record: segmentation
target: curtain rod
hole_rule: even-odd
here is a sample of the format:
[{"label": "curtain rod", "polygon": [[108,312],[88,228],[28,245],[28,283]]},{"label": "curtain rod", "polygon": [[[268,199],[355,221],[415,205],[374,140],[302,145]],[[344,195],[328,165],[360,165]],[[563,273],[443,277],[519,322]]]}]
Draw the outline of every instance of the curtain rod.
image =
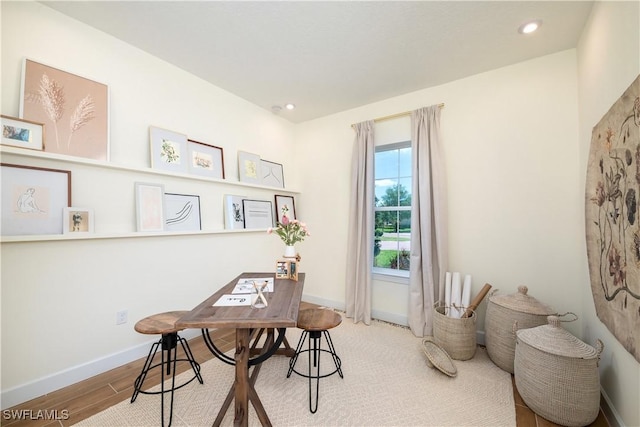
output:
[{"label": "curtain rod", "polygon": [[[374,122],[379,122],[397,118],[409,115],[413,112],[411,111],[406,111],[404,112],[398,113],[391,115],[380,117],[373,119]],[[437,105],[440,108],[444,108],[445,104],[441,103]],[[350,126],[355,127],[355,123]]]}]

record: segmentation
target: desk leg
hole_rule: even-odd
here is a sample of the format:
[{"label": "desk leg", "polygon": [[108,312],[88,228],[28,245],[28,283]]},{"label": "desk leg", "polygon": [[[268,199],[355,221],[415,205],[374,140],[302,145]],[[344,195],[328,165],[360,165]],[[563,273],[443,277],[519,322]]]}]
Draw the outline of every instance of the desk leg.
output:
[{"label": "desk leg", "polygon": [[249,343],[250,339],[250,333],[249,329],[236,329],[236,336],[235,369],[235,381],[234,385],[235,391],[235,407],[234,426],[247,427],[249,414],[248,413],[249,381],[248,364],[250,349]]}]

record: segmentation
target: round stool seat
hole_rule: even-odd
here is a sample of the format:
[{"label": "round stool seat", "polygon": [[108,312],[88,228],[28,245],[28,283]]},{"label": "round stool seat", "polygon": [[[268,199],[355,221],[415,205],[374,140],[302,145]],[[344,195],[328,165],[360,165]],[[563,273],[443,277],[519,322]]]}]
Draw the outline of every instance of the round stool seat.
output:
[{"label": "round stool seat", "polygon": [[176,321],[189,312],[187,311],[172,311],[155,314],[142,319],[136,323],[134,329],[138,332],[144,334],[170,334],[182,330],[182,328],[176,328],[175,325]]},{"label": "round stool seat", "polygon": [[309,331],[324,331],[338,326],[342,321],[342,317],[334,311],[320,308],[316,308],[312,309],[300,310],[297,322],[297,327]]}]

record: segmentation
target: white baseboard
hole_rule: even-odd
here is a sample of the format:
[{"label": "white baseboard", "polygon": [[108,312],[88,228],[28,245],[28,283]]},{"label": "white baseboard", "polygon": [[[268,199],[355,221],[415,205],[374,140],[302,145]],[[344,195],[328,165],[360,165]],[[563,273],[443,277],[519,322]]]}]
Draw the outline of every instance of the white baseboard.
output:
[{"label": "white baseboard", "polygon": [[625,425],[616,409],[603,389],[601,387],[601,395],[600,406],[608,422],[610,427],[624,427]]},{"label": "white baseboard", "polygon": [[[147,356],[151,346],[158,338],[149,341],[124,350],[120,352],[114,353],[77,366],[72,367],[64,370],[1,392],[0,399],[0,405],[3,410],[39,397],[73,384]],[[200,335],[200,330],[184,330],[180,334],[183,338],[190,339]],[[44,408],[31,408],[35,410]]]}]

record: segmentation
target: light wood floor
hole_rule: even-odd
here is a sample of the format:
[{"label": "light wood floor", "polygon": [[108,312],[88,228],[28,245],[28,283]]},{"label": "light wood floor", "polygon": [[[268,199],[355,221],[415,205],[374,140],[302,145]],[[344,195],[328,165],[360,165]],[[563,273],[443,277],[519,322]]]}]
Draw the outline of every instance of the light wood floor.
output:
[{"label": "light wood floor", "polygon": [[[131,398],[133,391],[133,382],[140,372],[144,363],[144,358],[138,360],[67,387],[8,409],[10,411],[31,411],[30,419],[6,419],[12,412],[3,411],[0,420],[0,425],[15,427],[25,426],[34,427],[47,426],[52,427],[69,426],[104,410],[109,407]],[[557,425],[548,421],[533,412],[526,406],[513,384],[517,427],[553,427]],[[234,330],[215,330],[212,335],[222,351],[227,351],[233,349],[235,339]],[[191,349],[196,359],[200,364],[213,357],[200,336],[189,341]],[[68,419],[55,421],[39,419],[35,420],[38,410],[56,411],[61,419],[64,411],[68,411]],[[156,368],[155,372],[149,374],[144,383],[150,387],[160,383],[160,374]],[[608,427],[609,425],[601,410],[599,416],[589,427]],[[191,368],[184,362],[177,371],[181,372]],[[303,303],[302,308],[307,308],[310,304]]]}]

